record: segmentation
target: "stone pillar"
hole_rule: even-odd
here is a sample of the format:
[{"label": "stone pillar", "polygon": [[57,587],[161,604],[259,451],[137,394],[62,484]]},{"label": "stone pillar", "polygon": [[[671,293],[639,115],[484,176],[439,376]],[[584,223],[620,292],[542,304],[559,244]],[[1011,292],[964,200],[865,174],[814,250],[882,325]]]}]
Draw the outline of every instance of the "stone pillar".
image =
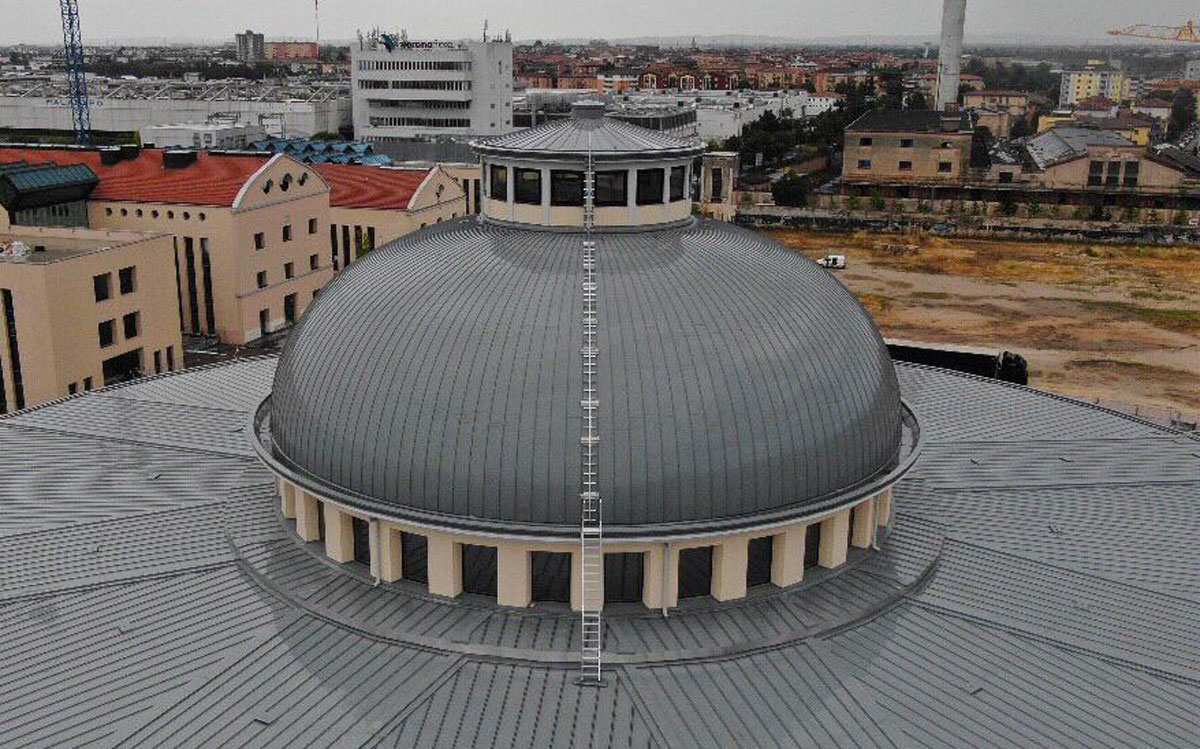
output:
[{"label": "stone pillar", "polygon": [[818,563],[820,567],[833,569],[840,566],[846,562],[848,549],[848,538],[851,510],[845,509],[822,521],[820,540],[819,559]]},{"label": "stone pillar", "polygon": [[307,542],[320,540],[320,530],[318,514],[320,510],[320,504],[314,496],[297,488],[295,504],[296,524],[297,533],[301,539]]},{"label": "stone pillar", "polygon": [[627,204],[629,212],[628,216],[629,224],[634,225],[638,224],[636,196],[637,186],[637,168],[629,168],[627,171]]},{"label": "stone pillar", "polygon": [[744,598],[747,591],[748,543],[744,537],[734,537],[723,540],[713,547],[713,564],[711,586],[711,594],[717,601],[728,601]]},{"label": "stone pillar", "polygon": [[281,478],[279,484],[281,499],[281,509],[283,517],[288,518],[296,518],[296,494],[297,490],[295,486]]},{"label": "stone pillar", "polygon": [[884,526],[888,525],[891,516],[892,508],[893,488],[889,487],[879,494],[876,499],[876,517],[878,526]]},{"label": "stone pillar", "polygon": [[869,548],[873,539],[875,527],[874,499],[868,499],[853,509],[853,537],[852,542],[854,547],[864,549]]},{"label": "stone pillar", "polygon": [[451,598],[455,598],[462,593],[462,557],[460,545],[454,541],[452,537],[437,533],[429,533],[427,537],[428,551],[427,565],[428,571],[428,588],[430,593]]},{"label": "stone pillar", "polygon": [[663,544],[653,544],[648,551],[643,553],[643,603],[646,608],[656,610],[662,608],[662,593],[663,563],[665,548]]},{"label": "stone pillar", "polygon": [[325,547],[327,557],[335,562],[344,563],[353,561],[354,557],[353,528],[351,515],[341,510],[329,502],[324,502],[325,528]]},{"label": "stone pillar", "polygon": [[528,607],[532,601],[531,553],[518,545],[512,544],[502,544],[498,547],[497,558],[498,579],[497,584],[497,603],[502,606]]},{"label": "stone pillar", "polygon": [[[581,611],[583,607],[582,572],[582,552],[577,549],[571,552],[571,606],[573,611]],[[601,559],[598,577],[600,584],[597,590],[593,592],[592,606],[593,610],[602,610],[604,602],[604,589],[603,560]]]},{"label": "stone pillar", "polygon": [[806,543],[806,526],[790,527],[773,537],[771,581],[776,586],[782,588],[797,584],[803,580]]},{"label": "stone pillar", "polygon": [[372,556],[373,565],[377,563],[377,569],[373,568],[373,572],[382,582],[393,582],[402,579],[402,537],[400,531],[384,523],[376,523],[376,533],[373,539]]}]

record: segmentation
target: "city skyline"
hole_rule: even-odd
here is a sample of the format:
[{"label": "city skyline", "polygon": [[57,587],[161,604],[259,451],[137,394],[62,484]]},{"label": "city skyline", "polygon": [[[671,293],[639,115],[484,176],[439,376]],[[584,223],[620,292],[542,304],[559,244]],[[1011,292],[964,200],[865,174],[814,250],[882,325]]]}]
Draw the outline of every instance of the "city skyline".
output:
[{"label": "city skyline", "polygon": [[[940,0],[862,0],[833,4],[806,0],[790,3],[760,1],[734,5],[698,0],[682,8],[665,4],[648,6],[628,0],[614,0],[603,6],[581,3],[569,13],[563,13],[561,4],[535,0],[515,5],[495,0],[448,0],[433,8],[400,9],[379,0],[347,0],[336,5],[326,3],[321,12],[321,39],[343,42],[354,37],[357,29],[405,27],[414,38],[463,38],[480,36],[485,19],[494,35],[509,29],[517,40],[599,37],[617,38],[745,35],[794,39],[869,38],[936,41],[941,7]],[[212,4],[172,4],[168,17],[164,0],[89,0],[81,9],[85,39],[91,44],[131,40],[196,41],[231,40],[234,33],[250,27],[274,38],[313,38],[315,27],[311,4],[275,0],[221,7],[219,15]],[[1070,0],[1052,5],[1030,1],[975,0],[967,9],[967,38],[1041,41],[1050,38],[1102,41],[1107,29],[1139,23],[1176,24],[1188,17],[1192,6],[1179,0],[1168,0],[1152,10],[1142,10],[1114,0]],[[23,4],[16,0],[0,0],[0,9],[23,20],[0,32],[0,44],[30,43],[53,44],[62,39],[58,8],[56,3]]]}]

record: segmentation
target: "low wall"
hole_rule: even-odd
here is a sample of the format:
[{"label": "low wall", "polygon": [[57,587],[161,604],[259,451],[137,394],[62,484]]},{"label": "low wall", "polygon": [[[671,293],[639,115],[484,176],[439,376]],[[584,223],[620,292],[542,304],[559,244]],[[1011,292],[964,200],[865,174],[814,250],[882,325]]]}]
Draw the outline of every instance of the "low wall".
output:
[{"label": "low wall", "polygon": [[816,208],[797,208],[757,206],[740,210],[736,218],[738,225],[759,229],[804,229],[814,231],[849,232],[862,231],[902,233],[917,230],[942,235],[968,238],[1095,242],[1164,245],[1200,245],[1200,227],[1142,223],[1138,224],[994,216],[952,215],[923,212],[915,209],[916,201],[900,201],[915,203],[912,212],[874,211],[869,210],[847,211]]}]

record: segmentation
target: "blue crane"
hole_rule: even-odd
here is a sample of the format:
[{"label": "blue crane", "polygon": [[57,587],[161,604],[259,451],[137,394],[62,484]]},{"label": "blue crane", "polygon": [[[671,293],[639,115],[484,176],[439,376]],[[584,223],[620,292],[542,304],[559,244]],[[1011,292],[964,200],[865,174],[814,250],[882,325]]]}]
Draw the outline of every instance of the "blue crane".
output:
[{"label": "blue crane", "polygon": [[77,0],[60,0],[64,42],[64,49],[70,102],[75,139],[78,144],[85,145],[90,141],[90,119],[87,84],[85,78],[85,58],[80,26]]}]

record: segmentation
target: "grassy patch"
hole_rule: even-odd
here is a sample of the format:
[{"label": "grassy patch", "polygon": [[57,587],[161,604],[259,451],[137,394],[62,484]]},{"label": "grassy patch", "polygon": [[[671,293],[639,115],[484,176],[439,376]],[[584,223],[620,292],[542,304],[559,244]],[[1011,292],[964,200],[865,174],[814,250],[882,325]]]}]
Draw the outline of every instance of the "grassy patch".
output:
[{"label": "grassy patch", "polygon": [[1140,300],[1167,301],[1177,301],[1185,298],[1184,296],[1160,291],[1138,289],[1130,292],[1132,298]]},{"label": "grassy patch", "polygon": [[1188,334],[1200,334],[1200,309],[1163,309],[1144,307],[1126,302],[1094,300],[1071,300],[1076,304],[1095,313],[1108,317],[1123,320],[1139,320],[1148,324],[1170,331]]}]

